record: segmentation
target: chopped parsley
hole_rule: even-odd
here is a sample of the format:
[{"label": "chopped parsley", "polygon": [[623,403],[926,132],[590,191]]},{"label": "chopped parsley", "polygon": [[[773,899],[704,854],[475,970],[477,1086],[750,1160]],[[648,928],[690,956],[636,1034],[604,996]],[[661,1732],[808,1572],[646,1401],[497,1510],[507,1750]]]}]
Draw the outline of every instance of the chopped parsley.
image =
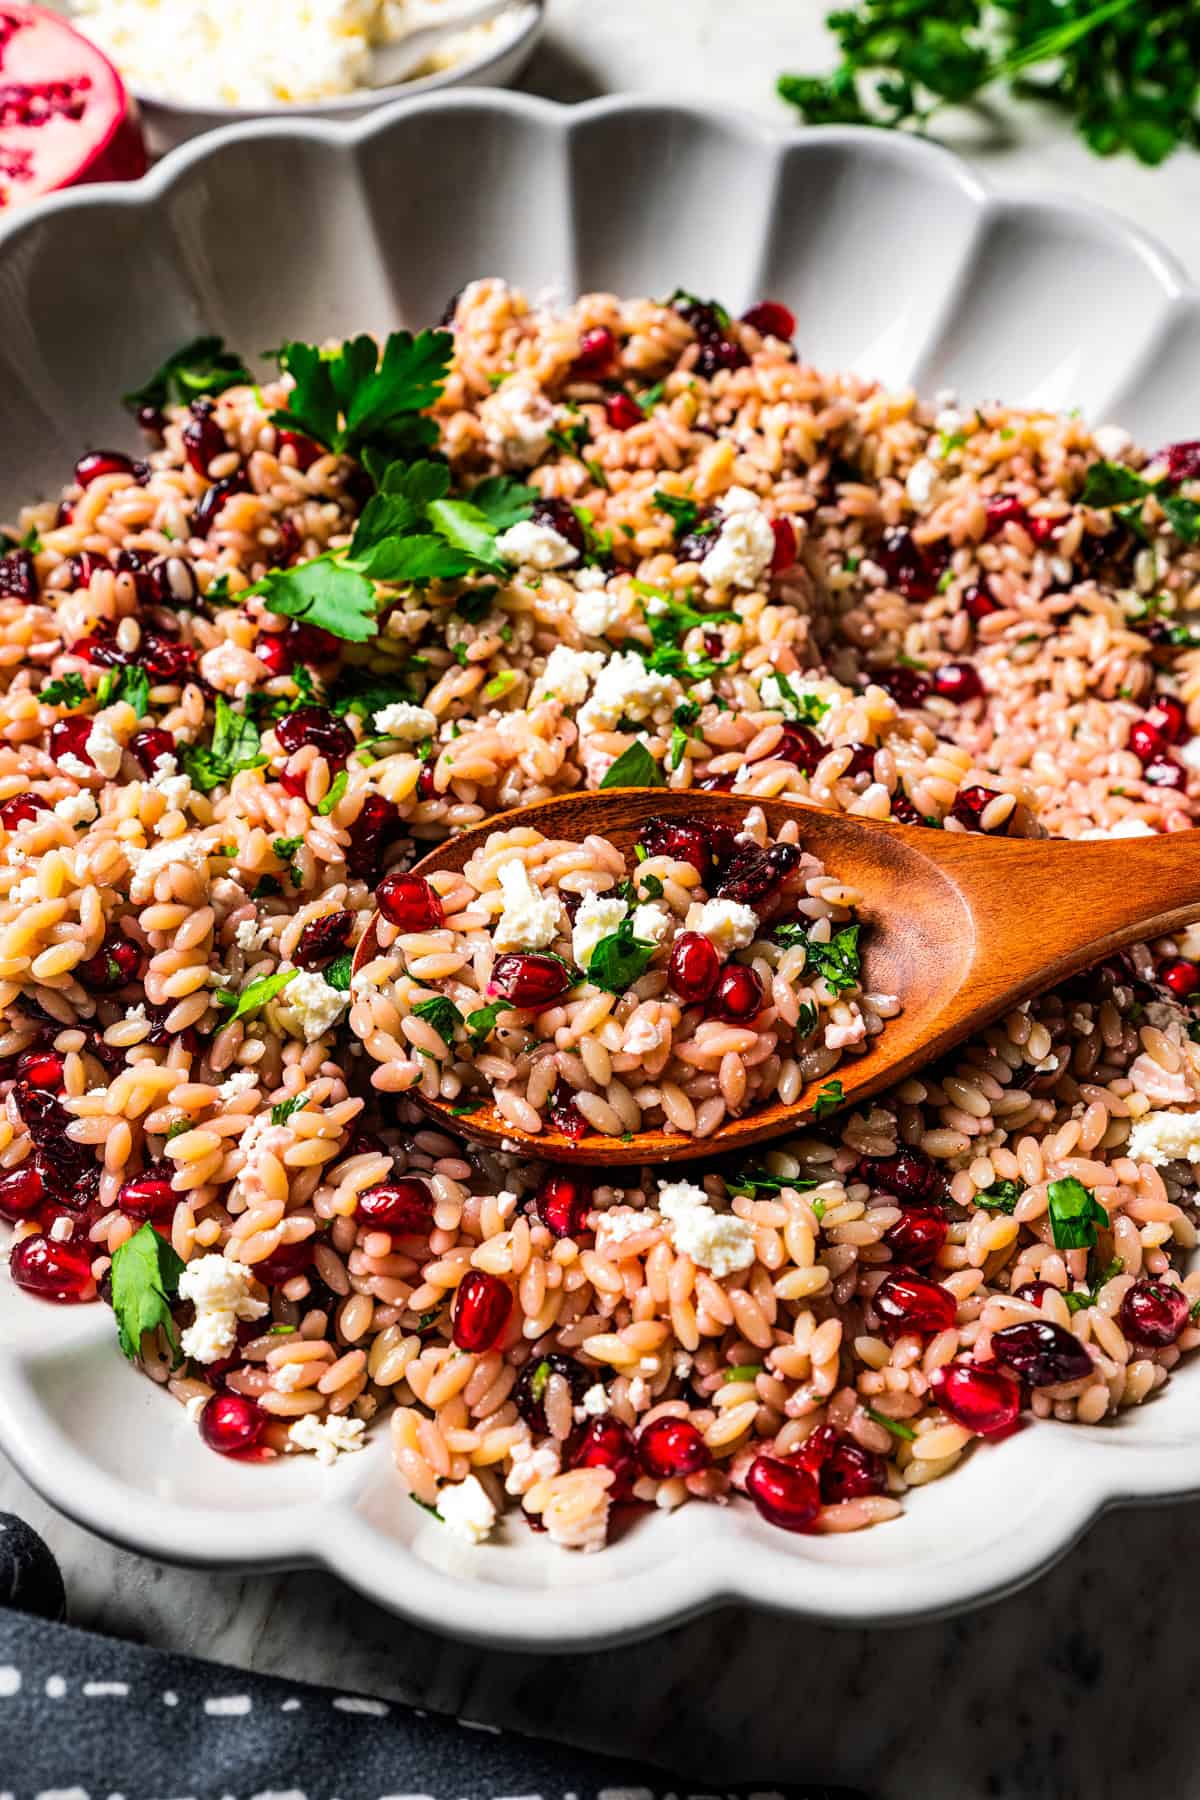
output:
[{"label": "chopped parsley", "polygon": [[343,768],[335,777],[327,794],[317,805],[317,813],[322,816],[328,816],[336,807],[344,796],[348,785],[348,772]]},{"label": "chopped parsley", "polygon": [[825,1083],[819,1091],[813,1103],[813,1116],[819,1118],[834,1112],[846,1102],[842,1082],[836,1079]]},{"label": "chopped parsley", "polygon": [[1068,1177],[1050,1183],[1047,1191],[1054,1245],[1059,1249],[1095,1247],[1097,1228],[1108,1228],[1109,1218],[1104,1208],[1077,1178]]},{"label": "chopped parsley", "polygon": [[258,726],[246,714],[236,711],[222,695],[218,694],[215,703],[215,720],[212,740],[209,746],[181,745],[180,752],[184,769],[197,791],[207,794],[219,786],[228,786],[239,771],[264,766],[269,759],[261,752]]},{"label": "chopped parsley", "polygon": [[746,1364],[730,1367],[722,1372],[722,1379],[726,1383],[749,1381],[754,1381],[760,1373],[764,1373],[764,1364]]},{"label": "chopped parsley", "polygon": [[915,1439],[916,1433],[912,1428],[903,1422],[892,1418],[869,1407],[864,1408],[866,1416],[898,1438],[911,1441]]},{"label": "chopped parsley", "polygon": [[186,343],[173,353],[142,386],[121,396],[125,407],[134,413],[146,406],[159,411],[168,404],[185,405],[202,396],[216,396],[232,386],[253,383],[253,375],[236,352],[227,350],[220,336],[201,336]]},{"label": "chopped parsley", "polygon": [[591,434],[589,422],[583,415],[575,414],[569,423],[549,430],[546,435],[550,443],[563,454],[577,457],[582,448],[590,441]]},{"label": "chopped parsley", "polygon": [[[252,1016],[274,998],[301,972],[297,968],[279,971],[250,983],[240,994],[225,988],[216,988],[214,998],[220,1006],[234,1008],[226,1024]],[[325,978],[329,980],[328,971]]]},{"label": "chopped parsley", "polygon": [[171,1245],[148,1221],[114,1252],[110,1269],[112,1305],[117,1325],[119,1346],[123,1354],[132,1361],[140,1355],[144,1334],[162,1327],[173,1352],[173,1367],[183,1360],[175,1334],[170,1304],[177,1295],[180,1277],[185,1266]]},{"label": "chopped parsley", "polygon": [[287,410],[273,413],[272,422],[286,429],[301,431],[334,452],[362,459],[375,479],[377,468],[396,458],[411,458],[437,442],[437,426],[423,414],[440,396],[453,353],[453,334],[443,330],[424,330],[417,335],[404,331],[390,333],[381,350],[375,339],[363,333],[330,350],[299,341],[287,341],[274,354],[282,370],[294,379]]},{"label": "chopped parsley", "polygon": [[73,672],[64,676],[50,680],[41,690],[38,696],[39,702],[50,705],[63,706],[73,710],[84,704],[90,697],[89,691],[81,676],[77,673]]},{"label": "chopped parsley", "polygon": [[1102,508],[1111,508],[1138,536],[1147,536],[1142,514],[1145,500],[1153,496],[1171,528],[1183,542],[1190,544],[1200,541],[1200,504],[1175,493],[1176,480],[1169,475],[1153,483],[1126,465],[1101,460],[1089,467],[1080,498],[1082,504]]},{"label": "chopped parsley", "polygon": [[838,994],[857,985],[861,972],[861,960],[858,943],[861,927],[857,922],[841,927],[827,943],[812,941],[806,927],[795,922],[789,922],[773,928],[770,935],[773,941],[787,948],[802,946],[806,949],[806,972],[811,972],[822,978],[832,993]]},{"label": "chopped parsley", "polygon": [[324,971],[323,978],[328,986],[342,992],[349,991],[353,961],[353,952],[346,951],[331,961]]},{"label": "chopped parsley", "polygon": [[634,787],[638,788],[659,787],[666,786],[661,769],[644,744],[639,741],[631,745],[615,759],[606,772],[599,785],[601,789]]},{"label": "chopped parsley", "polygon": [[995,1211],[1010,1215],[1014,1212],[1017,1203],[1024,1189],[1022,1185],[1010,1179],[1001,1179],[975,1195],[974,1204],[984,1210]]},{"label": "chopped parsley", "polygon": [[639,979],[649,965],[658,947],[656,943],[639,939],[635,936],[631,919],[623,918],[616,931],[601,938],[596,945],[586,971],[587,979],[608,993],[622,994]]},{"label": "chopped parsley", "polygon": [[497,1001],[468,1013],[465,1022],[467,1030],[473,1042],[477,1044],[486,1040],[496,1028],[499,1017],[503,1012],[512,1010],[511,1001]]},{"label": "chopped parsley", "polygon": [[667,760],[667,767],[673,771],[677,770],[686,752],[689,740],[689,735],[685,729],[677,723],[673,725]]},{"label": "chopped parsley", "polygon": [[102,676],[96,694],[98,705],[103,708],[119,700],[130,704],[139,720],[149,713],[149,678],[145,669],[136,663],[106,670]]},{"label": "chopped parsley", "polygon": [[456,1030],[464,1025],[463,1015],[457,1006],[446,997],[438,995],[411,1008],[413,1016],[428,1022],[447,1046],[453,1046]]},{"label": "chopped parsley", "polygon": [[303,884],[303,871],[294,859],[297,853],[304,845],[304,837],[300,835],[287,838],[276,837],[272,841],[272,851],[285,866],[293,886],[299,889]]},{"label": "chopped parsley", "polygon": [[270,1113],[270,1121],[272,1125],[282,1125],[296,1112],[303,1109],[308,1103],[310,1096],[306,1090],[272,1106]]}]

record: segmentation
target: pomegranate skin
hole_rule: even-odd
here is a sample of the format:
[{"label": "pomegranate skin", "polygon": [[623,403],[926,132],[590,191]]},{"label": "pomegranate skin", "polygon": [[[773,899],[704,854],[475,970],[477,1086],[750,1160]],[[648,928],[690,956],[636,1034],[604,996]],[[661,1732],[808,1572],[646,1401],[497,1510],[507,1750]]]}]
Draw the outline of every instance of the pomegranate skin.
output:
[{"label": "pomegranate skin", "polygon": [[99,49],[62,18],[42,7],[4,0],[3,86],[0,90],[0,125],[3,129],[6,171],[0,194],[0,208],[23,204],[59,188],[96,182],[133,180],[145,173],[148,159],[139,121],[117,71]]}]

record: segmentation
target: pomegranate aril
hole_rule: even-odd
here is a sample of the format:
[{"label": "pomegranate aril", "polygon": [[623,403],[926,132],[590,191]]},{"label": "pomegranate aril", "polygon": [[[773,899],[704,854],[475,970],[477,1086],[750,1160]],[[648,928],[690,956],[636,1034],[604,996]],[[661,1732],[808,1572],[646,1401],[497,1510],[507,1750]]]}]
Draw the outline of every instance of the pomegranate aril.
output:
[{"label": "pomegranate aril", "polygon": [[974,665],[966,662],[950,662],[934,671],[932,678],[933,691],[941,698],[960,704],[982,697],[985,691],[982,681]]},{"label": "pomegranate aril", "polygon": [[880,1319],[883,1336],[890,1343],[907,1334],[930,1337],[955,1326],[957,1317],[957,1301],[950,1291],[911,1270],[900,1268],[887,1275],[874,1294],[873,1304]]},{"label": "pomegranate aril", "polygon": [[76,966],[74,973],[81,984],[87,991],[94,993],[112,992],[134,980],[140,970],[142,958],[139,948],[129,939],[115,931],[110,931],[99,951],[91,958]]},{"label": "pomegranate aril", "polygon": [[551,1376],[558,1376],[567,1383],[573,1406],[579,1404],[593,1379],[593,1372],[586,1369],[571,1357],[556,1352],[549,1352],[540,1356],[535,1355],[522,1368],[512,1389],[512,1398],[520,1415],[536,1435],[545,1435],[550,1428],[545,1409],[545,1393]]},{"label": "pomegranate aril", "polygon": [[931,692],[931,681],[923,672],[903,666],[868,670],[868,680],[881,687],[902,707],[918,708],[924,705]]},{"label": "pomegranate aril", "polygon": [[988,1436],[1009,1430],[1019,1416],[1021,1405],[1020,1389],[1016,1381],[1000,1371],[966,1362],[954,1362],[935,1369],[930,1378],[931,1388],[938,1405],[953,1420],[982,1436]]},{"label": "pomegranate aril", "polygon": [[576,549],[581,556],[586,550],[587,544],[585,532],[573,506],[564,500],[553,498],[541,498],[534,503],[530,517],[532,523],[555,531]]},{"label": "pomegranate aril", "polygon": [[222,1455],[237,1456],[253,1450],[258,1443],[268,1422],[267,1415],[250,1399],[238,1393],[215,1393],[204,1407],[199,1418],[199,1433],[209,1448]]},{"label": "pomegranate aril", "polygon": [[248,481],[244,472],[240,470],[212,484],[200,498],[193,510],[191,522],[191,535],[198,538],[206,537],[215,524],[227,500],[237,494],[248,491]]},{"label": "pomegranate aril", "polygon": [[1188,1322],[1190,1307],[1189,1297],[1180,1287],[1158,1280],[1139,1280],[1124,1294],[1118,1314],[1119,1323],[1126,1337],[1140,1345],[1164,1348],[1174,1343]]},{"label": "pomegranate aril", "polygon": [[780,742],[771,753],[773,757],[798,768],[810,776],[815,773],[822,759],[827,753],[827,748],[809,726],[793,722],[783,723]]},{"label": "pomegranate aril", "polygon": [[315,1253],[316,1245],[311,1237],[294,1242],[284,1243],[268,1256],[255,1262],[252,1269],[254,1277],[264,1285],[270,1287],[283,1285],[303,1273],[311,1266]]},{"label": "pomegranate aril", "polygon": [[1051,1283],[1041,1280],[1033,1280],[1022,1284],[1014,1290],[1014,1296],[1040,1308],[1046,1294],[1060,1291]]},{"label": "pomegranate aril", "polygon": [[353,915],[345,909],[340,909],[310,922],[303,929],[293,959],[298,967],[310,970],[320,967],[344,949],[353,927]]},{"label": "pomegranate aril", "polygon": [[555,1130],[570,1141],[577,1142],[587,1135],[590,1127],[575,1103],[570,1087],[560,1077],[554,1090],[548,1110],[549,1119]]},{"label": "pomegranate aril", "polygon": [[856,1179],[864,1181],[876,1192],[892,1194],[905,1206],[919,1206],[942,1200],[946,1191],[944,1178],[930,1158],[917,1150],[904,1148],[891,1157],[861,1158],[855,1169]]},{"label": "pomegranate aril", "polygon": [[762,1517],[777,1528],[801,1533],[809,1529],[820,1510],[821,1498],[816,1477],[806,1469],[768,1454],[759,1454],[751,1465],[746,1478],[746,1491]]},{"label": "pomegranate aril", "polygon": [[403,1235],[428,1235],[433,1221],[433,1196],[427,1183],[420,1178],[404,1176],[380,1183],[361,1192],[357,1198],[355,1216],[357,1221],[374,1229],[384,1230]]},{"label": "pomegranate aril", "polygon": [[602,1468],[612,1472],[614,1479],[608,1491],[613,1500],[619,1502],[630,1498],[633,1486],[639,1475],[636,1444],[628,1427],[614,1417],[601,1416],[592,1419],[586,1424],[569,1452],[569,1463],[572,1468]]},{"label": "pomegranate aril", "polygon": [[964,591],[962,598],[963,609],[974,624],[979,624],[985,618],[1002,610],[1000,605],[982,584],[973,584]]},{"label": "pomegranate aril", "polygon": [[944,1213],[930,1209],[912,1208],[904,1212],[899,1220],[885,1234],[884,1241],[899,1261],[916,1268],[921,1268],[933,1263],[948,1237],[949,1223]]},{"label": "pomegranate aril", "polygon": [[75,1245],[69,1240],[59,1243],[41,1233],[24,1239],[13,1247],[10,1258],[10,1273],[15,1284],[27,1292],[59,1304],[75,1304],[91,1300],[96,1292],[91,1270],[91,1255],[88,1250]]},{"label": "pomegranate aril", "polygon": [[435,929],[444,923],[444,911],[437,893],[423,877],[406,873],[394,872],[384,877],[376,890],[376,902],[385,919],[405,933]]},{"label": "pomegranate aril", "polygon": [[34,1161],[29,1160],[0,1175],[0,1218],[10,1223],[18,1223],[33,1217],[48,1198],[46,1186],[39,1169]]},{"label": "pomegranate aril", "polygon": [[579,1236],[586,1228],[587,1217],[592,1205],[592,1187],[583,1177],[552,1169],[543,1177],[533,1201],[533,1213],[556,1239]]},{"label": "pomegranate aril", "polygon": [[781,303],[765,299],[752,307],[742,315],[742,322],[749,326],[765,337],[769,336],[790,343],[796,331],[796,321],[792,312]]},{"label": "pomegranate aril", "polygon": [[685,931],[677,937],[671,951],[668,968],[669,984],[686,1004],[695,1004],[707,1000],[715,988],[721,972],[719,954],[710,939],[698,932]]},{"label": "pomegranate aril", "polygon": [[133,459],[121,452],[109,450],[98,450],[84,454],[77,463],[74,472],[75,481],[82,487],[86,487],[92,482],[104,476],[119,475],[134,475],[135,464]]},{"label": "pomegranate aril", "polygon": [[690,1420],[674,1417],[659,1417],[642,1428],[637,1440],[637,1454],[642,1468],[649,1477],[661,1480],[683,1477],[706,1469],[712,1461],[712,1455],[699,1430]]},{"label": "pomegranate aril", "polygon": [[1167,746],[1167,738],[1162,728],[1148,717],[1133,723],[1130,729],[1128,740],[1128,746],[1144,765],[1165,753]]},{"label": "pomegranate aril", "polygon": [[572,974],[558,957],[546,954],[527,952],[513,952],[500,955],[494,963],[488,989],[488,994],[507,1001],[516,1008],[535,1009],[546,1007],[568,990],[573,984]]},{"label": "pomegranate aril", "polygon": [[713,1011],[723,1018],[733,1022],[744,1022],[756,1016],[764,1004],[764,991],[761,979],[755,970],[745,965],[732,963],[722,970],[717,982],[712,1001]]},{"label": "pomegranate aril", "polygon": [[286,633],[262,633],[256,638],[252,648],[255,655],[264,665],[271,676],[289,673],[294,664],[288,645]]},{"label": "pomegranate aril", "polygon": [[948,554],[944,546],[918,544],[907,527],[893,526],[885,529],[873,557],[883,570],[890,585],[906,599],[922,603],[932,598],[948,562]]},{"label": "pomegranate aril", "polygon": [[284,716],[275,723],[275,735],[280,746],[289,756],[301,748],[314,745],[331,766],[340,767],[353,751],[355,740],[348,726],[328,709],[315,706],[303,706]]},{"label": "pomegranate aril", "polygon": [[909,825],[927,825],[928,821],[920,812],[908,796],[900,791],[891,796],[891,816],[898,822]]},{"label": "pomegranate aril", "polygon": [[1143,779],[1151,786],[1168,790],[1181,790],[1186,786],[1187,774],[1183,766],[1173,758],[1166,756],[1159,756],[1146,763],[1143,770]]},{"label": "pomegranate aril", "polygon": [[201,476],[207,478],[209,465],[216,457],[226,454],[229,447],[225,435],[217,424],[214,416],[215,408],[211,400],[202,399],[192,403],[191,416],[183,428],[181,436],[186,459],[193,470]]},{"label": "pomegranate aril", "polygon": [[315,462],[328,453],[312,439],[302,434],[285,429],[280,429],[277,434],[277,454],[281,454],[286,449],[291,449],[295,463],[301,472],[306,472]]},{"label": "pomegranate aril", "polygon": [[824,1504],[832,1505],[883,1493],[887,1487],[884,1459],[849,1439],[839,1441],[821,1466],[818,1478],[821,1498]]},{"label": "pomegranate aril", "polygon": [[579,350],[569,372],[569,378],[580,379],[592,379],[605,373],[610,367],[616,353],[616,342],[612,332],[607,327],[597,326],[584,331],[581,337]]},{"label": "pomegranate aril", "polygon": [[348,842],[345,853],[347,873],[353,878],[374,882],[382,869],[384,855],[401,832],[401,820],[399,810],[395,803],[378,794],[370,793],[365,796],[357,818],[348,828]]},{"label": "pomegranate aril", "polygon": [[61,762],[65,755],[73,755],[94,771],[95,764],[87,748],[87,741],[94,723],[90,717],[77,715],[57,720],[49,732],[49,754],[54,762]]},{"label": "pomegranate aril", "polygon": [[979,832],[984,829],[980,821],[985,811],[998,796],[996,792],[977,785],[971,785],[960,789],[950,810],[950,816],[968,830]]},{"label": "pomegranate aril", "polygon": [[1190,960],[1179,958],[1167,962],[1160,966],[1157,979],[1181,1000],[1188,1000],[1200,986],[1200,966]]},{"label": "pomegranate aril", "polygon": [[1153,706],[1146,713],[1146,722],[1158,731],[1168,744],[1177,743],[1188,734],[1187,710],[1184,704],[1174,695],[1163,693],[1156,696]]},{"label": "pomegranate aril", "polygon": [[180,1198],[171,1185],[174,1165],[163,1162],[152,1165],[141,1174],[126,1181],[119,1190],[117,1204],[120,1210],[137,1219],[163,1221],[172,1214]]},{"label": "pomegranate aril", "polygon": [[1200,441],[1182,441],[1168,445],[1158,452],[1153,460],[1157,462],[1165,458],[1170,479],[1175,482],[1200,478]]},{"label": "pomegranate aril", "polygon": [[770,573],[776,575],[784,573],[795,564],[797,555],[797,539],[794,526],[789,518],[778,518],[773,520],[771,526],[774,539],[774,548],[770,565]]},{"label": "pomegranate aril", "polygon": [[992,1334],[990,1347],[993,1358],[1031,1387],[1042,1387],[1071,1382],[1084,1378],[1092,1372],[1093,1364],[1084,1345],[1068,1330],[1051,1321],[1022,1321]]},{"label": "pomegranate aril", "polygon": [[65,1067],[65,1058],[56,1051],[47,1049],[36,1049],[23,1052],[17,1062],[17,1078],[33,1087],[46,1089],[52,1092],[61,1092]]},{"label": "pomegranate aril", "polygon": [[35,601],[38,596],[37,576],[33,556],[28,550],[17,549],[0,556],[0,599],[11,598],[27,602]]},{"label": "pomegranate aril", "polygon": [[805,1469],[817,1475],[839,1443],[838,1432],[831,1426],[826,1424],[817,1427],[803,1442],[799,1449],[789,1453],[786,1460],[797,1467]]},{"label": "pomegranate aril", "polygon": [[157,771],[157,765],[162,757],[174,757],[176,752],[176,741],[171,733],[161,727],[151,727],[139,731],[130,739],[128,747],[146,776],[153,776]]},{"label": "pomegranate aril", "polygon": [[1027,508],[1017,496],[1008,494],[1000,494],[989,497],[985,502],[985,513],[986,517],[985,536],[990,538],[1000,532],[1007,523],[1015,522],[1024,527],[1028,522]]},{"label": "pomegranate aril", "polygon": [[0,822],[7,831],[16,831],[21,825],[30,822],[44,813],[49,813],[54,810],[48,801],[30,792],[21,792],[0,803]]},{"label": "pomegranate aril", "polygon": [[502,1336],[509,1321],[513,1303],[512,1291],[499,1277],[486,1271],[474,1269],[468,1271],[456,1291],[453,1305],[451,1330],[454,1344],[465,1351],[481,1353],[493,1348]]},{"label": "pomegranate aril", "polygon": [[637,402],[629,394],[620,393],[607,396],[605,402],[605,418],[609,428],[620,431],[628,431],[643,422],[645,416]]}]

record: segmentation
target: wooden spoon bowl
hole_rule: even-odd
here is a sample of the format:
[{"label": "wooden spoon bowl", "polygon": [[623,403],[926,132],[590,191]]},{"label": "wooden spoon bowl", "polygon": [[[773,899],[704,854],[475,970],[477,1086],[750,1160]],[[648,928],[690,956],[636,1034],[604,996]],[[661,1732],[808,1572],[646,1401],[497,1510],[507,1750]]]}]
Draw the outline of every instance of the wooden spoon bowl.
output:
[{"label": "wooden spoon bowl", "polygon": [[[733,794],[616,789],[557,798],[499,815],[478,828],[446,840],[415,865],[414,874],[461,869],[492,834],[521,826],[573,842],[595,833],[615,843],[630,863],[644,823],[655,815],[740,829],[751,807],[761,808],[773,838],[788,821],[799,822],[801,845],[820,859],[827,871],[862,892],[863,987],[899,996],[903,1008],[860,1056],[847,1056],[834,1072],[848,1108],[927,1065],[1010,1007],[1133,941],[1169,932],[1200,916],[1200,863],[1191,833],[1106,841],[1009,839],[876,822],[823,811],[800,801],[747,799]],[[445,1129],[487,1145],[554,1160],[630,1165],[680,1162],[731,1154],[788,1134],[813,1117],[825,1077],[805,1088],[793,1104],[770,1103],[729,1121],[705,1139],[657,1129],[618,1138],[591,1133],[577,1141],[551,1128],[535,1134],[518,1131],[489,1104],[457,1117],[453,1103],[410,1090],[408,1095]],[[376,912],[354,955],[355,973],[379,955]]]}]

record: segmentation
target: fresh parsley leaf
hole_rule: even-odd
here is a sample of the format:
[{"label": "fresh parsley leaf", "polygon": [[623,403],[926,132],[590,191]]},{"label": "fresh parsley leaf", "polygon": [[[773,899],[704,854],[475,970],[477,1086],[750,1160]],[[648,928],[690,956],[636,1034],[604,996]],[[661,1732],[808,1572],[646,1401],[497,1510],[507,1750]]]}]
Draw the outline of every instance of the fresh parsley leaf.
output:
[{"label": "fresh parsley leaf", "polygon": [[1097,1228],[1108,1228],[1109,1220],[1106,1210],[1076,1177],[1068,1177],[1050,1183],[1047,1190],[1054,1245],[1059,1249],[1095,1247]]},{"label": "fresh parsley leaf", "polygon": [[270,1120],[273,1125],[280,1125],[287,1122],[293,1113],[303,1109],[307,1104],[310,1097],[307,1091],[302,1092],[272,1106],[270,1113]]},{"label": "fresh parsley leaf", "polygon": [[1010,1179],[1001,1179],[975,1195],[974,1204],[984,1210],[1001,1212],[1010,1215],[1014,1212],[1017,1203],[1024,1190],[1022,1185]]},{"label": "fresh parsley leaf", "polygon": [[416,698],[411,685],[401,677],[375,676],[367,669],[350,666],[343,669],[330,693],[328,702],[332,710],[340,716],[351,714],[367,719],[397,702],[412,702]]},{"label": "fresh parsley leaf", "polygon": [[215,719],[212,741],[208,746],[180,745],[180,751],[183,767],[197,791],[207,794],[219,786],[228,786],[240,770],[264,766],[269,759],[261,752],[259,731],[253,720],[233,708],[223,695],[218,694],[215,703]]},{"label": "fresh parsley leaf", "polygon": [[323,972],[323,977],[327,985],[342,992],[349,992],[354,953],[347,951],[332,960]]},{"label": "fresh parsley leaf", "polygon": [[868,1417],[895,1436],[905,1440],[914,1440],[916,1436],[915,1430],[902,1421],[896,1420],[867,1406],[864,1410]]},{"label": "fresh parsley leaf", "polygon": [[795,1029],[798,1035],[803,1038],[807,1038],[816,1030],[819,1020],[818,1009],[810,1002],[802,1002],[798,1008],[797,1020]]},{"label": "fresh parsley leaf", "polygon": [[665,393],[665,382],[661,380],[634,397],[644,414],[649,414],[662,400]]},{"label": "fresh parsley leaf", "polygon": [[1191,544],[1200,539],[1200,503],[1181,496],[1160,491],[1157,495],[1159,505],[1168,523],[1177,536],[1185,543]]},{"label": "fresh parsley leaf", "polygon": [[563,454],[571,456],[578,456],[579,452],[590,440],[590,425],[585,417],[579,416],[566,425],[549,430],[546,434],[551,444]]},{"label": "fresh parsley leaf", "polygon": [[149,678],[145,669],[135,663],[115,669],[106,670],[97,692],[97,700],[102,708],[119,700],[129,703],[140,720],[149,712]]},{"label": "fresh parsley leaf", "polygon": [[305,837],[301,835],[288,838],[277,837],[272,840],[272,851],[285,866],[293,886],[299,888],[303,883],[303,873],[295,859],[296,853],[303,847]]},{"label": "fresh parsley leaf", "polygon": [[640,877],[641,891],[639,898],[643,900],[654,900],[660,898],[664,891],[664,885],[661,879],[650,872]]},{"label": "fresh parsley leaf", "polygon": [[656,943],[636,938],[629,917],[622,920],[616,931],[600,939],[594,950],[586,972],[587,979],[605,991],[616,994],[624,993],[645,972],[658,947]]},{"label": "fresh parsley leaf", "polygon": [[65,706],[74,710],[90,699],[89,691],[80,675],[73,672],[65,676],[53,679],[42,688],[38,696],[40,702],[50,705]]},{"label": "fresh parsley leaf", "polygon": [[189,1119],[179,1119],[170,1125],[165,1135],[166,1142],[194,1128],[194,1122]]},{"label": "fresh parsley leaf", "polygon": [[254,377],[237,353],[227,350],[220,336],[203,336],[192,340],[173,353],[142,386],[123,395],[123,405],[133,413],[144,407],[160,409],[169,404],[184,405],[203,395],[215,396],[232,386],[252,383]]},{"label": "fresh parsley leaf", "polygon": [[20,538],[17,542],[16,547],[34,554],[40,552],[42,548],[42,541],[36,527],[32,525]]},{"label": "fresh parsley leaf", "polygon": [[833,994],[837,994],[857,986],[861,972],[861,962],[858,944],[860,924],[852,923],[839,929],[827,944],[808,940],[806,969],[822,977]]},{"label": "fresh parsley leaf", "polygon": [[486,1103],[481,1099],[477,1099],[452,1108],[451,1117],[468,1117],[481,1110]]},{"label": "fresh parsley leaf", "polygon": [[[234,1008],[225,1024],[252,1016],[273,999],[301,972],[297,969],[281,970],[252,982],[238,994],[231,990],[223,988],[216,989],[214,997],[220,1005]],[[325,980],[330,980],[326,970]]]},{"label": "fresh parsley leaf", "polygon": [[688,732],[678,724],[673,725],[667,760],[667,766],[672,771],[677,770],[684,757],[689,740]]},{"label": "fresh parsley leaf", "polygon": [[335,777],[327,794],[317,805],[317,813],[321,816],[328,816],[336,807],[345,794],[348,784],[348,773],[344,768]]},{"label": "fresh parsley leaf", "polygon": [[319,627],[342,639],[362,643],[377,635],[376,598],[374,582],[332,555],[327,554],[289,568],[272,570],[241,596],[259,595],[269,611]]},{"label": "fresh parsley leaf", "polygon": [[144,1335],[162,1326],[173,1353],[173,1367],[182,1360],[171,1315],[171,1301],[177,1296],[180,1277],[185,1265],[166,1238],[159,1235],[148,1221],[113,1253],[110,1272],[112,1301],[121,1352],[132,1361],[140,1355]]},{"label": "fresh parsley leaf", "polygon": [[1151,486],[1140,474],[1124,465],[1102,459],[1088,468],[1080,498],[1082,504],[1098,508],[1106,508],[1144,498],[1151,491]]},{"label": "fresh parsley leaf", "polygon": [[464,1024],[463,1015],[457,1006],[446,997],[438,995],[411,1008],[414,1016],[428,1022],[447,1045],[453,1047],[456,1030]]},{"label": "fresh parsley leaf", "polygon": [[845,1099],[842,1082],[836,1079],[825,1083],[819,1091],[813,1103],[813,1116],[819,1118],[834,1112],[845,1103]]},{"label": "fresh parsley leaf", "polygon": [[629,787],[661,787],[666,785],[661,769],[643,743],[637,741],[618,756],[606,772],[599,785],[601,789]]},{"label": "fresh parsley leaf", "polygon": [[378,469],[381,459],[411,458],[436,442],[436,426],[423,414],[440,396],[453,352],[453,336],[450,332],[424,330],[415,337],[407,331],[390,333],[381,351],[372,337],[360,335],[327,352],[303,342],[289,341],[277,352],[281,368],[295,381],[287,410],[272,414],[273,422],[289,430],[298,428],[333,451],[361,458],[367,449],[373,453],[372,469]]},{"label": "fresh parsley leaf", "polygon": [[473,1043],[477,1044],[486,1040],[495,1029],[501,1014],[512,1009],[511,1002],[497,1001],[475,1010],[467,1015],[465,1024]]},{"label": "fresh parsley leaf", "polygon": [[785,1183],[783,1179],[772,1175],[765,1169],[746,1167],[733,1176],[725,1176],[725,1184],[728,1192],[734,1195],[753,1198],[774,1196],[780,1193],[785,1185],[802,1186],[802,1183]]},{"label": "fresh parsley leaf", "polygon": [[[656,489],[653,494],[653,505],[672,520],[676,538],[681,539],[696,530],[700,520],[701,508],[699,503],[691,497],[672,495],[662,490]],[[706,529],[715,533],[718,527],[715,521],[709,521]]]}]

